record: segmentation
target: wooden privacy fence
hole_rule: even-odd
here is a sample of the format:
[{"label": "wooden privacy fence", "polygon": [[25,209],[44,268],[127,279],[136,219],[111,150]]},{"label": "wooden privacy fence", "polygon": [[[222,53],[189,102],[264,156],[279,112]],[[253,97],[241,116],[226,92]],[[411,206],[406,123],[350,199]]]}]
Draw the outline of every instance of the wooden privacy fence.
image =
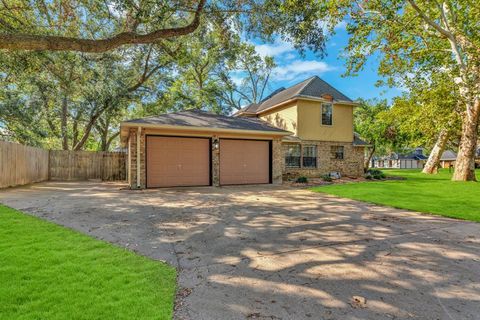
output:
[{"label": "wooden privacy fence", "polygon": [[126,154],[122,152],[103,152],[50,150],[50,180],[83,180],[96,179],[112,181],[115,180],[126,180]]},{"label": "wooden privacy fence", "polygon": [[100,152],[82,151],[46,150],[14,143],[0,141],[0,188],[8,187],[50,180],[87,180],[94,179],[111,181],[116,180],[126,180],[126,153],[122,152]]},{"label": "wooden privacy fence", "polygon": [[9,142],[0,141],[0,188],[26,184],[48,180],[49,172],[49,151],[42,149]]}]

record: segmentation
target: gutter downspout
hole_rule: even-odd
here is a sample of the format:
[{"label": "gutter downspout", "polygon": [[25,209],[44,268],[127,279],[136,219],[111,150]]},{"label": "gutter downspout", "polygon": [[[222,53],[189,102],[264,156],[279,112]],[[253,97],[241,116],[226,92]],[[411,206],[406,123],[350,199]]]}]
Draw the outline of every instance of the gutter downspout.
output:
[{"label": "gutter downspout", "polygon": [[140,162],[141,164],[140,157],[140,143],[141,139],[140,137],[142,128],[139,125],[137,132],[137,151],[136,149],[137,155],[136,159],[137,173],[137,188],[139,188],[141,187],[140,180]]}]

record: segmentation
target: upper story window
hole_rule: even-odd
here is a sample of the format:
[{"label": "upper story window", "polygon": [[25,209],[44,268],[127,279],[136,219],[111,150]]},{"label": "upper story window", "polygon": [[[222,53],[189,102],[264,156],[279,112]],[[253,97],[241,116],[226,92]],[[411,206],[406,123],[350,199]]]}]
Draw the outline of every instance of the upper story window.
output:
[{"label": "upper story window", "polygon": [[325,103],[323,104],[322,105],[322,115],[321,124],[324,125],[332,125],[333,119],[332,120],[333,109],[333,105],[330,103]]}]

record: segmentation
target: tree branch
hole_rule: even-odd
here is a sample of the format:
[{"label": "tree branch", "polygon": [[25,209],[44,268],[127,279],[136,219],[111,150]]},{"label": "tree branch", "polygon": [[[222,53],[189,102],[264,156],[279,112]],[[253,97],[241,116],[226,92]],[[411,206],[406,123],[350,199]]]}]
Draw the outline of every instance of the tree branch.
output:
[{"label": "tree branch", "polygon": [[99,53],[106,52],[127,44],[146,44],[153,43],[159,40],[190,34],[196,30],[200,23],[200,16],[204,7],[206,0],[200,0],[195,12],[193,20],[187,26],[157,30],[147,34],[138,34],[135,32],[122,32],[110,38],[93,40],[91,39],[82,39],[70,37],[33,35],[29,34],[0,34],[0,49],[15,50],[30,50],[73,51],[95,53]]},{"label": "tree branch", "polygon": [[441,34],[447,38],[452,39],[454,38],[453,34],[443,28],[438,24],[426,15],[418,6],[414,0],[407,0],[410,4],[423,20],[431,26]]}]

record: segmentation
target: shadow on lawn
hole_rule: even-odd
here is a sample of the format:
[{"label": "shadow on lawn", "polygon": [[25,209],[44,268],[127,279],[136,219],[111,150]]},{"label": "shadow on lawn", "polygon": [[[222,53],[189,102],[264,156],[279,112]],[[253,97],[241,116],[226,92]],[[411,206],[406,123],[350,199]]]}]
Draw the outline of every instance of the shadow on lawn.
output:
[{"label": "shadow on lawn", "polygon": [[[144,191],[119,191],[116,187],[102,186],[76,191],[73,187],[53,193],[39,190],[34,194],[26,190],[23,198],[17,194],[7,199],[7,204],[23,204],[25,210],[130,248],[143,254],[168,261],[180,268],[179,284],[185,297],[179,301],[177,315],[178,319],[367,319],[404,318],[433,319],[477,319],[480,309],[480,241],[478,237],[480,225],[460,222],[388,208],[375,207],[353,201],[325,196],[302,190],[260,186],[245,187],[148,190]],[[366,304],[360,299],[352,300],[354,296],[366,297]],[[52,204],[51,199],[64,199]],[[33,203],[25,200],[26,194]]]}]

